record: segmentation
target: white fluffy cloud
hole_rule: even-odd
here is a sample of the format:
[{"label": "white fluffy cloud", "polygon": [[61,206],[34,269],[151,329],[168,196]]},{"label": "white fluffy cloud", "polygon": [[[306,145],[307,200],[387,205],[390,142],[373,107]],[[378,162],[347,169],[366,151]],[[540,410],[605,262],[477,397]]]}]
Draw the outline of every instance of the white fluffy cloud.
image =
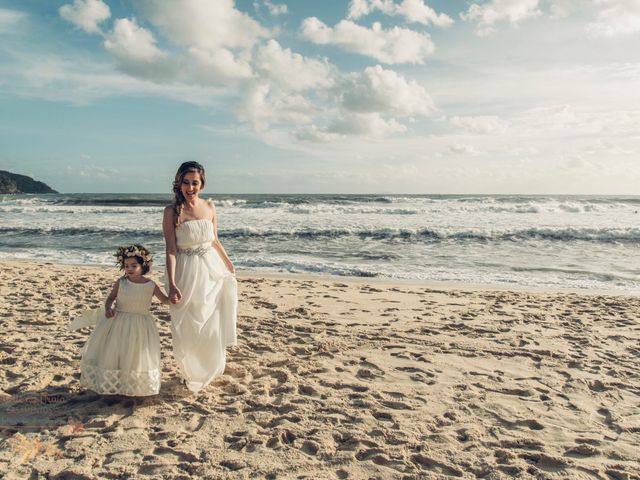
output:
[{"label": "white fluffy cloud", "polygon": [[374,23],[370,29],[347,20],[342,20],[333,28],[325,24],[316,17],[309,17],[302,22],[302,35],[313,43],[325,45],[335,45],[349,51],[369,56],[383,63],[390,64],[410,63],[415,64],[422,64],[427,56],[433,53],[435,47],[429,35],[398,27],[386,30],[378,23]]},{"label": "white fluffy cloud", "polygon": [[237,80],[250,78],[254,76],[253,70],[249,62],[238,58],[230,51],[224,48],[220,48],[215,51],[193,47],[188,50],[188,59],[186,63],[186,69],[182,72],[186,82],[193,81],[200,84],[207,85],[230,84]]},{"label": "white fluffy cloud", "polygon": [[435,111],[435,107],[431,98],[424,88],[415,81],[408,81],[402,76],[391,70],[387,70],[378,65],[374,67],[368,67],[361,73],[350,74],[344,78],[336,89],[336,94],[340,105],[348,111],[361,113],[378,112],[401,116],[420,115],[427,115]]},{"label": "white fluffy cloud", "polygon": [[117,19],[114,24],[114,28],[104,43],[105,48],[116,57],[136,61],[152,62],[166,57],[166,53],[157,48],[155,38],[151,32],[137,25],[136,20],[122,19]]},{"label": "white fluffy cloud", "polygon": [[525,20],[536,17],[542,14],[539,8],[539,0],[491,0],[485,4],[473,3],[466,12],[461,13],[461,18],[466,21],[473,22],[477,24],[476,30],[479,35],[487,35],[494,32],[494,24],[506,21],[512,25],[516,25]]},{"label": "white fluffy cloud", "polygon": [[238,80],[251,78],[255,75],[251,65],[251,48],[268,33],[259,23],[246,14],[236,9],[233,0],[217,0],[213,2],[205,0],[183,0],[179,2],[167,2],[159,0],[139,0],[138,5],[146,17],[163,37],[184,50],[173,59],[174,69],[178,77],[187,83],[195,83],[203,85],[225,85]]},{"label": "white fluffy cloud", "polygon": [[315,124],[303,126],[296,131],[295,136],[301,141],[322,142],[335,141],[350,136],[381,137],[407,132],[408,128],[398,119],[417,115],[426,116],[435,111],[435,106],[425,89],[414,81],[409,81],[392,70],[387,70],[379,66],[365,68],[363,72],[350,74],[342,77],[331,90],[331,102],[329,110],[323,114],[325,127],[319,127]]},{"label": "white fluffy cloud", "polygon": [[108,19],[111,15],[110,10],[107,4],[100,0],[74,0],[74,4],[67,4],[60,7],[59,12],[60,16],[80,28],[89,33],[99,33],[100,31],[98,24]]},{"label": "white fluffy cloud", "polygon": [[302,125],[311,123],[317,110],[315,106],[301,95],[285,92],[267,82],[258,82],[251,86],[244,96],[245,101],[237,113],[239,119],[248,123],[257,131],[264,131],[274,124],[288,123]]},{"label": "white fluffy cloud", "polygon": [[452,24],[453,20],[446,14],[438,14],[422,0],[402,0],[398,5],[392,0],[351,0],[347,18],[354,20],[378,10],[390,16],[401,16],[405,18],[407,22],[416,23],[420,23],[426,25],[432,24],[441,27],[446,27]]},{"label": "white fluffy cloud", "polygon": [[[407,128],[399,119],[419,115],[428,115],[435,110],[433,102],[424,88],[414,81],[409,81],[392,70],[386,70],[379,66],[366,68],[362,73],[353,73],[336,79],[335,85],[331,87],[322,107],[316,106],[307,99],[297,94],[286,94],[286,91],[268,83],[261,83],[254,86],[246,97],[246,101],[240,112],[239,118],[249,123],[258,131],[265,131],[271,124],[286,123],[294,123],[300,126],[294,134],[298,140],[316,142],[330,142],[349,136],[383,137],[406,132]],[[273,44],[276,52],[282,53],[278,44]]]},{"label": "white fluffy cloud", "polygon": [[255,61],[256,69],[284,88],[296,91],[312,88],[324,88],[332,85],[333,68],[326,60],[310,59],[293,52],[287,48],[282,48],[278,42],[272,39],[258,50]]},{"label": "white fluffy cloud", "polygon": [[182,0],[178,2],[169,2],[162,0],[139,0],[140,7],[146,16],[165,37],[177,45],[216,51],[220,48],[251,48],[259,38],[267,35],[267,31],[256,21],[246,14],[236,9],[233,0]]},{"label": "white fluffy cloud", "polygon": [[594,0],[596,5],[600,7],[596,20],[590,23],[586,27],[587,31],[593,36],[598,37],[612,37],[620,35],[626,35],[640,32],[640,1],[636,0]]}]

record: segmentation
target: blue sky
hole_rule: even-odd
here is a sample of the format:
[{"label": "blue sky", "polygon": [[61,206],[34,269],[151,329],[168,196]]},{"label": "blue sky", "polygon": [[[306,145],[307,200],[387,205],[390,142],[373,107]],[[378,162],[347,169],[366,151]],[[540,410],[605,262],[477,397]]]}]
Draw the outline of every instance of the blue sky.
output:
[{"label": "blue sky", "polygon": [[75,0],[64,1],[0,0],[0,168],[36,177],[62,192],[167,192],[179,162],[196,159],[207,167],[209,193],[512,193],[639,194],[640,166],[640,1],[636,0],[496,0],[478,1],[370,0],[335,1],[197,0]]}]

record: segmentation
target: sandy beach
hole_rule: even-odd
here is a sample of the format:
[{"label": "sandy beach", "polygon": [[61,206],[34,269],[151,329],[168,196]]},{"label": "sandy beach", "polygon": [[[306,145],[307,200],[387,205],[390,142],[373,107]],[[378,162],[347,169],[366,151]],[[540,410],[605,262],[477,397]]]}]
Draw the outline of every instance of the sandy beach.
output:
[{"label": "sandy beach", "polygon": [[[98,395],[79,386],[79,353],[90,331],[69,332],[68,325],[79,312],[101,305],[118,273],[116,268],[0,261],[0,314],[3,336],[0,346],[1,429],[0,468],[6,478],[92,479],[97,478],[129,478],[330,479],[533,478],[640,479],[640,297],[588,293],[512,291],[410,283],[239,274],[238,346],[228,350],[226,373],[195,396],[181,385],[172,357],[168,307],[153,303],[162,344],[163,381],[159,396],[143,398]],[[159,282],[161,271],[150,276]]]}]

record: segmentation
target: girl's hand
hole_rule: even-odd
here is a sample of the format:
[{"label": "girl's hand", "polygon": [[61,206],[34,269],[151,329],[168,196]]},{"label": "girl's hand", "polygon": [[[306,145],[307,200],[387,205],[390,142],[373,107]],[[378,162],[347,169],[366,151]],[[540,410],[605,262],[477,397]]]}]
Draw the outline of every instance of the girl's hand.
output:
[{"label": "girl's hand", "polygon": [[169,291],[169,296],[168,294],[169,299],[172,304],[176,304],[180,302],[182,298],[182,294],[178,287],[174,285],[175,286],[170,286]]},{"label": "girl's hand", "polygon": [[229,273],[235,274],[236,272],[236,270],[233,264],[229,261],[228,263],[227,261],[227,269],[231,272]]},{"label": "girl's hand", "polygon": [[111,318],[115,316],[115,312],[112,307],[109,307],[105,309],[105,314],[106,318]]}]

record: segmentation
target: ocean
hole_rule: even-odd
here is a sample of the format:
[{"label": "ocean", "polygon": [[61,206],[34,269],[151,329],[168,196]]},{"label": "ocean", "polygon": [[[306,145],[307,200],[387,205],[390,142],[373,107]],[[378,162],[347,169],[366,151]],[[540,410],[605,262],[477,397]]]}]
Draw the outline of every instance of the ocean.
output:
[{"label": "ocean", "polygon": [[[219,237],[237,268],[268,272],[282,272],[515,286],[640,292],[640,196],[424,195],[222,195],[202,195],[214,200],[218,210]],[[58,194],[54,195],[0,195],[0,259],[82,264],[113,265],[113,252],[120,244],[143,243],[155,253],[155,268],[164,269],[164,245],[161,226],[163,208],[172,199],[169,194]]]}]

